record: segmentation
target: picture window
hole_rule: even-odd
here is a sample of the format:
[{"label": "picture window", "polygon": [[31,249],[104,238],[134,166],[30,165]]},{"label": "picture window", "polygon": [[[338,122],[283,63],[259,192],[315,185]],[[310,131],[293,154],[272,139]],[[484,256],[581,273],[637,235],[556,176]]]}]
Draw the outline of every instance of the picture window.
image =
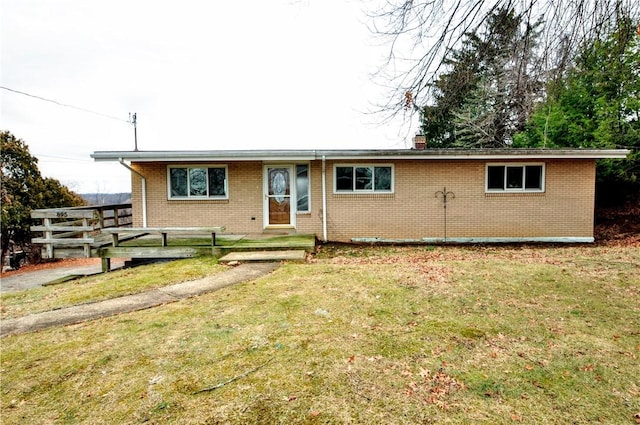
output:
[{"label": "picture window", "polygon": [[335,168],[335,190],[337,193],[350,192],[384,192],[389,193],[393,191],[393,167],[389,165],[380,166],[376,165],[337,165]]},{"label": "picture window", "polygon": [[193,167],[168,167],[169,180],[168,185],[169,195],[169,199],[201,199],[205,198],[212,199],[228,199],[227,180],[227,168],[224,166],[195,166]]}]

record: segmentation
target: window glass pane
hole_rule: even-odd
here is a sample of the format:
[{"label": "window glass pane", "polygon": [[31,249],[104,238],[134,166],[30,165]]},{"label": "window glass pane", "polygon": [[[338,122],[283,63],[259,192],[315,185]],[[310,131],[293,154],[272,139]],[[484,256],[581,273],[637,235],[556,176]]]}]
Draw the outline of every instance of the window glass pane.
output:
[{"label": "window glass pane", "polygon": [[504,190],[504,174],[505,166],[489,166],[487,173],[488,173],[487,178],[487,190]]},{"label": "window glass pane", "polygon": [[183,168],[171,168],[170,171],[170,183],[171,197],[185,197],[188,195],[187,190],[187,169]]},{"label": "window glass pane", "polygon": [[507,180],[507,189],[523,189],[523,168],[525,168],[521,166],[513,167],[506,166]]},{"label": "window glass pane", "polygon": [[353,185],[353,167],[336,167],[336,191],[353,191],[354,186]]},{"label": "window glass pane", "polygon": [[282,202],[282,199],[289,196],[291,191],[290,184],[290,172],[289,168],[269,168],[268,175],[268,190],[269,196],[275,196],[278,202]]},{"label": "window glass pane", "polygon": [[392,181],[391,172],[391,167],[375,167],[375,175],[374,179],[375,183],[375,191],[391,191],[391,179]]},{"label": "window glass pane", "polygon": [[206,196],[207,192],[207,187],[206,168],[191,168],[189,170],[190,196]]},{"label": "window glass pane", "polygon": [[208,168],[209,194],[210,197],[221,196],[225,196],[225,179],[226,177],[225,168],[219,168]]},{"label": "window glass pane", "polygon": [[296,165],[296,180],[297,202],[297,211],[308,212],[309,210],[309,174],[308,165],[305,164],[301,165]]},{"label": "window glass pane", "polygon": [[525,189],[542,190],[542,166],[525,166]]},{"label": "window glass pane", "polygon": [[371,167],[356,167],[355,174],[355,190],[372,190],[372,183],[373,171]]}]

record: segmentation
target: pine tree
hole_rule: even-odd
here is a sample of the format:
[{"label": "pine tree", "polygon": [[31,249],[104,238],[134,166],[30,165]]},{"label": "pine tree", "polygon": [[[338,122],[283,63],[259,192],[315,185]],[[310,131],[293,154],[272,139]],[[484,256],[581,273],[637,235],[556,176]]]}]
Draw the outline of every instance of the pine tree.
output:
[{"label": "pine tree", "polygon": [[510,147],[512,137],[515,132],[523,129],[533,109],[534,99],[540,96],[542,85],[537,70],[533,67],[537,35],[536,28],[525,23],[522,16],[516,15],[512,9],[498,9],[491,15],[483,32],[479,34],[467,34],[460,50],[455,51],[447,61],[450,71],[440,75],[435,85],[435,103],[422,108],[422,129],[431,146],[469,148],[474,147]]}]

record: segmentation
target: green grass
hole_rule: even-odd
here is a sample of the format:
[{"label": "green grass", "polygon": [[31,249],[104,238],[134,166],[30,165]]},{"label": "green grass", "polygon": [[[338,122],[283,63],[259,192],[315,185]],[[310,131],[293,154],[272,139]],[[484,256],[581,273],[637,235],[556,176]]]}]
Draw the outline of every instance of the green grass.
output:
[{"label": "green grass", "polygon": [[[636,247],[519,247],[513,248],[339,247],[325,246],[311,263],[285,265],[263,278],[159,308],[2,339],[2,424],[36,423],[291,424],[400,424],[433,423],[633,424],[640,409],[640,302],[640,250]],[[186,273],[197,260],[185,260],[178,264]],[[212,391],[197,391],[228,382]],[[147,268],[135,269],[145,275]]]},{"label": "green grass", "polygon": [[0,295],[0,300],[2,308],[2,318],[12,318],[34,313],[62,308],[70,306],[133,294],[175,283],[196,279],[225,270],[225,266],[218,265],[217,259],[210,257],[200,257],[192,260],[180,260],[155,264],[137,268],[124,269],[89,277],[80,278],[66,283],[35,288],[27,291],[11,292]]}]

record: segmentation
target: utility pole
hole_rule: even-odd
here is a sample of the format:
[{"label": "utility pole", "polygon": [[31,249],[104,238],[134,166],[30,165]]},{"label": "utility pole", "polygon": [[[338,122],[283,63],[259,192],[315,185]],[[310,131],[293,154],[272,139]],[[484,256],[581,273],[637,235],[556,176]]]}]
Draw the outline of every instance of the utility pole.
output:
[{"label": "utility pole", "polygon": [[130,112],[130,123],[133,125],[134,129],[134,151],[138,151],[137,136],[137,114],[135,113],[131,114]]}]

